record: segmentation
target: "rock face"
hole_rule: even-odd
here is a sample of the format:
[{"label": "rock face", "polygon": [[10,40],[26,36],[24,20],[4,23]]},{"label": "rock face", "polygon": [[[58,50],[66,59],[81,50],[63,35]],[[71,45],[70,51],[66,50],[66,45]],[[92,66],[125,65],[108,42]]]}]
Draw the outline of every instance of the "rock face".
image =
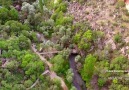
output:
[{"label": "rock face", "polygon": [[21,6],[20,5],[16,5],[15,8],[16,10],[20,11],[21,10]]},{"label": "rock face", "polygon": [[[102,42],[100,43],[98,42],[99,45],[97,46],[101,49],[103,49],[103,47],[99,44],[103,44],[101,45],[106,46],[110,44],[112,50],[113,48],[113,50],[117,49],[117,46],[115,42],[114,41],[114,35],[118,33],[122,33],[122,37],[124,38],[126,43],[129,42],[129,37],[125,38],[125,37],[128,35],[126,35],[129,28],[127,23],[127,28],[124,28],[124,30],[121,26],[123,21],[121,21],[121,15],[123,15],[123,11],[121,10],[117,10],[116,7],[115,2],[116,4],[117,0],[88,0],[86,1],[84,2],[86,3],[81,4],[77,2],[70,2],[68,7],[68,11],[67,13],[74,16],[74,23],[87,21],[90,25],[93,31],[94,30],[98,30],[104,32],[105,35]],[[115,25],[116,24],[118,25]]]}]

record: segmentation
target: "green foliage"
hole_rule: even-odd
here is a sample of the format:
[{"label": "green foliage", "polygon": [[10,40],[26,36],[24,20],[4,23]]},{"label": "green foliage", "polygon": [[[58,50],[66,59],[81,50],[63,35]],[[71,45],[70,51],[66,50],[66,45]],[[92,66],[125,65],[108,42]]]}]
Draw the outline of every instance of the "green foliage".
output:
[{"label": "green foliage", "polygon": [[3,0],[0,0],[0,6],[3,6],[9,8],[11,5],[12,4],[12,0],[5,0],[7,1]]},{"label": "green foliage", "polygon": [[[27,38],[25,36],[21,35],[22,36],[16,37],[15,36],[8,39],[7,41],[6,40],[4,45],[5,45],[5,47],[8,47],[9,50],[15,50],[16,49],[16,50],[24,50],[24,49],[29,49],[30,46],[30,40]],[[4,43],[4,42],[3,42]],[[7,43],[7,44],[6,44]],[[6,46],[7,45],[7,46]]]},{"label": "green foliage", "polygon": [[118,83],[118,79],[116,78],[114,78],[113,81],[114,84]]},{"label": "green foliage", "polygon": [[60,79],[56,78],[54,80],[53,78],[53,83],[57,85],[59,88],[61,84],[61,83]]},{"label": "green foliage", "polygon": [[73,21],[72,17],[62,17],[64,18],[61,17],[59,18],[57,18],[56,21],[56,25],[68,25],[72,24],[72,19]]},{"label": "green foliage", "polygon": [[123,42],[122,41],[122,36],[120,34],[116,34],[114,37],[114,41],[117,43]]},{"label": "green foliage", "polygon": [[6,26],[10,27],[8,28],[10,33],[12,30],[12,33],[16,32],[17,33],[23,31],[21,30],[25,30],[29,31],[30,29],[28,25],[25,25],[17,21],[11,20],[9,22],[8,20],[5,24],[5,28]]},{"label": "green foliage", "polygon": [[2,22],[3,23],[7,21],[9,19],[8,14],[9,10],[8,9],[3,7],[4,8],[0,8],[0,19]]},{"label": "green foliage", "polygon": [[73,38],[73,42],[77,44],[79,43],[77,42],[79,42],[81,38],[81,34],[79,33],[77,33]]},{"label": "green foliage", "polygon": [[59,11],[66,12],[67,10],[67,3],[60,3],[60,4],[56,6],[56,12],[55,10],[56,13],[61,12]]},{"label": "green foliage", "polygon": [[51,37],[52,33],[53,33],[54,21],[51,19],[47,20],[46,22],[42,22],[37,28],[38,31],[44,33],[42,34],[46,37]]},{"label": "green foliage", "polygon": [[11,10],[9,12],[9,17],[10,15],[9,19],[12,20],[18,20],[19,17],[18,12],[15,8],[11,8]]},{"label": "green foliage", "polygon": [[6,67],[11,70],[16,70],[18,68],[19,64],[16,60],[11,60],[11,61],[7,63]]},{"label": "green foliage", "polygon": [[78,43],[78,47],[83,50],[86,50],[90,48],[91,44],[92,43],[89,43],[85,42],[85,39],[81,39],[80,43]]},{"label": "green foliage", "polygon": [[63,57],[62,55],[56,55],[55,57],[51,59],[51,61],[53,65],[53,67],[51,69],[59,74],[64,73],[65,73],[66,69],[67,71],[67,66],[66,64],[65,66],[66,62]]},{"label": "green foliage", "polygon": [[129,88],[129,87],[125,86],[121,84],[116,84],[112,83],[109,88],[109,90],[128,90]]},{"label": "green foliage", "polygon": [[124,7],[125,5],[124,1],[122,0],[118,0],[116,4],[116,8]]},{"label": "green foliage", "polygon": [[121,56],[121,55],[113,59],[110,65],[110,69],[117,70],[126,70],[128,67],[127,63],[128,65],[129,63],[129,62],[127,58],[123,56]]},{"label": "green foliage", "polygon": [[22,84],[15,84],[12,89],[15,90],[25,90],[25,86]]},{"label": "green foliage", "polygon": [[21,50],[24,49],[29,49],[30,47],[31,42],[28,38],[23,35],[21,35],[18,37],[19,41],[19,46]]},{"label": "green foliage", "polygon": [[43,0],[39,0],[39,4],[41,13],[43,13]]},{"label": "green foliage", "polygon": [[22,62],[21,67],[25,70],[25,74],[28,75],[33,75],[40,76],[40,75],[44,70],[44,66],[43,62],[38,59],[34,54],[27,53],[22,59]]},{"label": "green foliage", "polygon": [[30,80],[26,80],[24,83],[25,87],[29,87],[34,83]]},{"label": "green foliage", "polygon": [[0,19],[2,22],[3,25],[6,21],[11,20],[18,20],[19,17],[18,12],[16,9],[12,8],[9,10],[7,8],[4,7],[0,8]]},{"label": "green foliage", "polygon": [[7,41],[3,40],[0,40],[0,49],[7,49],[7,45],[8,45]]},{"label": "green foliage", "polygon": [[99,78],[98,80],[98,84],[101,88],[106,82],[103,78]]},{"label": "green foliage", "polygon": [[68,69],[67,73],[65,74],[67,75],[66,78],[69,83],[72,83],[73,79],[73,75],[74,75],[72,71],[72,69]]},{"label": "green foliage", "polygon": [[77,90],[73,85],[70,90]]},{"label": "green foliage", "polygon": [[82,70],[81,73],[83,80],[84,80],[88,83],[89,83],[91,79],[94,72],[94,67],[96,60],[96,58],[92,55],[91,54],[89,55],[85,58],[85,62]]},{"label": "green foliage", "polygon": [[30,54],[26,54],[22,59],[22,64],[21,65],[22,67],[26,67],[28,63],[32,60],[34,59],[32,58],[36,57]]},{"label": "green foliage", "polygon": [[91,30],[87,30],[83,35],[83,37],[87,39],[89,41],[93,40],[93,35]]},{"label": "green foliage", "polygon": [[[90,30],[86,30],[88,31],[84,32],[84,34],[78,35],[76,36],[75,34],[74,40],[79,39],[81,40],[74,41],[77,43],[77,41],[79,41],[78,44],[78,47],[81,49],[88,50],[90,47],[94,38],[93,36],[93,32]],[[75,37],[76,37],[76,38],[75,39]]]},{"label": "green foliage", "polygon": [[56,22],[56,25],[71,25],[72,23],[73,18],[69,16],[64,16],[64,12],[66,12],[67,8],[67,4],[66,3],[62,3],[60,4],[56,7],[56,11],[52,14],[51,18]]}]

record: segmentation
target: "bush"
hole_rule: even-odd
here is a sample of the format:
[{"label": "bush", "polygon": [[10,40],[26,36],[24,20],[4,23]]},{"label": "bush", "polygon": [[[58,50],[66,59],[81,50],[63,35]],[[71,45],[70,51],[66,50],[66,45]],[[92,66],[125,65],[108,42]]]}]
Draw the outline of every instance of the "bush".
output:
[{"label": "bush", "polygon": [[3,6],[9,8],[10,6],[11,4],[12,6],[12,1],[14,0],[0,0],[0,6]]},{"label": "bush", "polygon": [[114,37],[114,41],[117,43],[120,43],[122,40],[122,36],[120,34],[116,34]]},{"label": "bush", "polygon": [[[26,24],[23,24],[17,21],[11,20],[6,22],[3,28],[3,30],[4,28],[7,28],[7,29],[4,30],[8,30],[6,31],[8,34],[15,34],[17,36],[18,34],[21,34],[21,32],[23,30],[29,31],[30,30],[30,27],[27,25]],[[7,27],[8,27],[8,28]]]},{"label": "bush", "polygon": [[52,64],[53,62],[53,67],[51,69],[56,72],[60,74],[63,73],[65,73],[67,67],[65,66],[68,66],[64,64],[67,64],[64,62],[66,62],[63,57],[62,55],[56,55],[55,57],[51,59]]},{"label": "bush", "polygon": [[55,12],[57,13],[61,11],[65,13],[67,10],[67,3],[60,3],[57,7],[56,11]]},{"label": "bush", "polygon": [[83,35],[83,38],[86,38],[87,41],[89,41],[93,40],[93,35],[91,30],[87,30]]},{"label": "bush", "polygon": [[44,70],[44,64],[41,60],[40,62],[40,59],[33,54],[29,53],[27,53],[22,57],[21,66],[25,72],[25,73],[27,76],[34,75],[33,77],[35,78],[36,76],[36,78],[39,77]]},{"label": "bush", "polygon": [[9,10],[8,9],[3,7],[4,8],[0,8],[0,19],[2,22],[2,24],[6,22],[8,19],[9,21],[9,17],[8,14]]},{"label": "bush", "polygon": [[129,62],[127,58],[121,55],[113,59],[110,65],[110,69],[113,70],[111,69],[116,70],[126,70],[128,67]]},{"label": "bush", "polygon": [[15,8],[12,8],[9,12],[9,19],[12,20],[18,20],[19,17],[18,12]]},{"label": "bush", "polygon": [[30,80],[26,80],[24,83],[25,87],[29,87],[34,83]]},{"label": "bush", "polygon": [[7,45],[8,45],[7,41],[3,40],[0,40],[0,49],[7,49]]},{"label": "bush", "polygon": [[11,60],[13,61],[8,62],[6,66],[8,69],[12,70],[16,70],[18,68],[19,64],[16,60]]},{"label": "bush", "polygon": [[86,50],[90,48],[91,44],[92,39],[93,41],[93,36],[91,31],[89,30],[87,31],[83,34],[79,43],[78,42],[78,46],[81,50],[82,49]]},{"label": "bush", "polygon": [[101,88],[106,82],[103,78],[99,78],[98,80],[98,84]]},{"label": "bush", "polygon": [[19,46],[21,50],[25,49],[29,49],[31,44],[31,42],[28,38],[23,35],[21,35],[17,38],[19,39]]},{"label": "bush", "polygon": [[53,30],[54,24],[54,20],[50,19],[50,20],[45,21],[47,22],[42,22],[39,26],[38,24],[37,30],[42,33],[45,35],[43,36],[50,38],[52,34],[54,31]]},{"label": "bush", "polygon": [[96,57],[94,57],[94,56],[90,54],[91,55],[89,55],[85,58],[85,62],[82,70],[81,73],[83,80],[87,82],[88,83],[89,83],[91,79],[94,72],[94,66],[96,61]]},{"label": "bush", "polygon": [[15,8],[11,8],[11,10],[6,9],[8,8],[3,7],[1,8],[0,9],[0,19],[2,22],[3,25],[6,21],[11,20],[18,20],[19,16],[18,12]]},{"label": "bush", "polygon": [[67,25],[72,24],[73,19],[71,18],[73,17],[64,17],[62,18],[63,17],[59,18],[56,20],[56,25]]},{"label": "bush", "polygon": [[129,20],[128,16],[124,15],[122,15],[122,20],[125,22],[129,22]]},{"label": "bush", "polygon": [[116,8],[124,7],[125,5],[124,1],[122,0],[118,0],[116,4]]}]

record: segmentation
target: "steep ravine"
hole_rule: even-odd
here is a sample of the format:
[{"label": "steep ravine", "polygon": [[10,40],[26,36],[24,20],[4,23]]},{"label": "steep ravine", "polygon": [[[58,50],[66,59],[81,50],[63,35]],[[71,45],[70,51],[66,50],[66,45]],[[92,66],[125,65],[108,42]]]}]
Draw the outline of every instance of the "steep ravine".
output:
[{"label": "steep ravine", "polygon": [[70,54],[69,58],[70,68],[73,69],[74,76],[73,77],[73,84],[77,89],[78,90],[88,90],[86,88],[86,84],[85,83],[82,79],[80,74],[78,72],[76,67],[75,58],[77,54]]}]

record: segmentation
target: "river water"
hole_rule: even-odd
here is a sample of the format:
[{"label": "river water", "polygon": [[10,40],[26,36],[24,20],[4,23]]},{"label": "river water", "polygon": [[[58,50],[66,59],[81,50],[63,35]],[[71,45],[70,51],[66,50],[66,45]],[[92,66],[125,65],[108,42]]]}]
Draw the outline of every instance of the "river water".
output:
[{"label": "river water", "polygon": [[86,85],[84,81],[82,80],[81,76],[78,72],[76,67],[75,58],[77,55],[78,54],[71,54],[69,57],[70,68],[73,69],[74,76],[73,77],[73,84],[77,89],[78,90],[87,90],[86,87]]}]

